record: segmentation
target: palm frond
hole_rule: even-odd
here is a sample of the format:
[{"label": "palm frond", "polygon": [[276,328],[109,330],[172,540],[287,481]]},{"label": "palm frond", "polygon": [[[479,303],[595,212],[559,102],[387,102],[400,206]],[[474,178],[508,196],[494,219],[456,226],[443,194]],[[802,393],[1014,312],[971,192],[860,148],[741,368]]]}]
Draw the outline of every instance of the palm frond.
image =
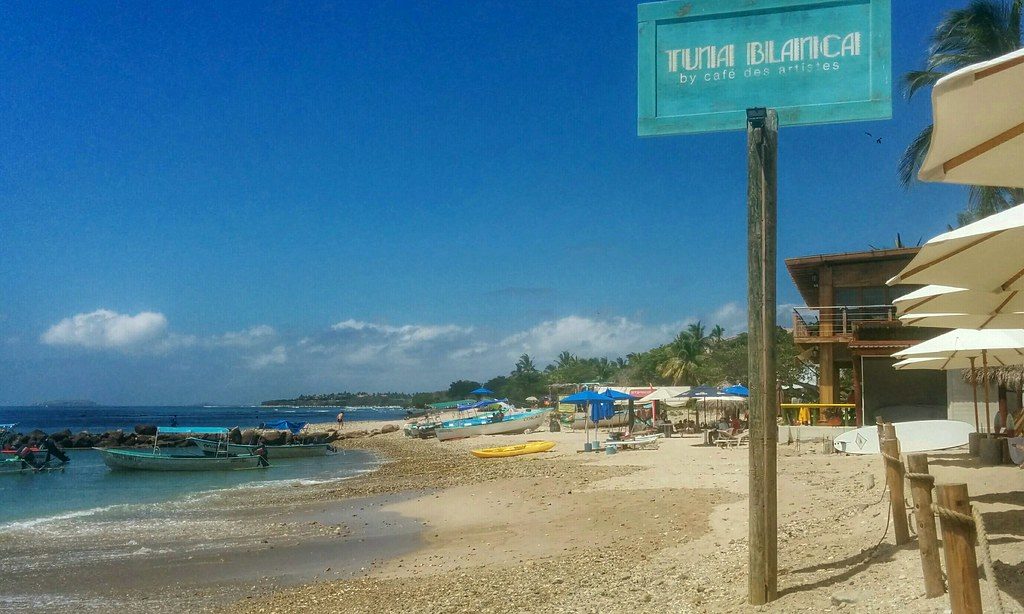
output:
[{"label": "palm frond", "polygon": [[929,125],[911,141],[898,162],[898,174],[901,182],[905,187],[909,187],[917,179],[917,174],[925,159],[930,145],[933,126]]},{"label": "palm frond", "polygon": [[925,87],[934,85],[939,79],[948,73],[932,70],[925,71],[910,71],[905,74],[903,78],[906,89],[906,95],[909,100],[917,91]]}]

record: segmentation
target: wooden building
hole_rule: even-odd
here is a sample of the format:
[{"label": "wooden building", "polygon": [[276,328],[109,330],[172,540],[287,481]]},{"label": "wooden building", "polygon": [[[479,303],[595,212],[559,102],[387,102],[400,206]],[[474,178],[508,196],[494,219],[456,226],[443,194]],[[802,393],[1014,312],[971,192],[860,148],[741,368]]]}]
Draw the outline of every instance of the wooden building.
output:
[{"label": "wooden building", "polygon": [[802,351],[801,356],[819,367],[819,403],[856,403],[858,424],[871,423],[878,414],[894,420],[946,418],[946,375],[938,371],[894,371],[890,354],[936,335],[937,329],[905,327],[897,320],[892,301],[917,286],[887,286],[885,282],[905,267],[918,251],[916,247],[800,257],[786,260],[786,267],[807,306],[792,311],[794,341]]}]

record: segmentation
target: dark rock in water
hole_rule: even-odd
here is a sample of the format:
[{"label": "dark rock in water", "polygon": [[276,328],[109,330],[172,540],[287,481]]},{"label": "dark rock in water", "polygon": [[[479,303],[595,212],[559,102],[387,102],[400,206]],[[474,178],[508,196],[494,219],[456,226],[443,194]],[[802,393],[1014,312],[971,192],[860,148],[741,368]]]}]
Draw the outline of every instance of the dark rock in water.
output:
[{"label": "dark rock in water", "polygon": [[284,437],[283,441],[284,445],[289,445],[293,443],[295,438],[293,434],[289,431],[284,431]]},{"label": "dark rock in water", "polygon": [[50,436],[55,442],[60,443],[73,437],[72,433],[69,429],[65,429],[54,433]]},{"label": "dark rock in water", "polygon": [[75,435],[70,439],[69,446],[75,448],[87,448],[92,447],[96,444],[97,438],[93,435],[86,431],[84,431]]},{"label": "dark rock in water", "polygon": [[29,439],[34,442],[40,441],[48,435],[39,429],[34,429],[29,435]]},{"label": "dark rock in water", "polygon": [[134,433],[128,433],[124,438],[121,445],[126,446],[135,446],[138,440],[138,436]]},{"label": "dark rock in water", "polygon": [[327,442],[331,442],[339,440],[344,438],[341,432],[336,430],[332,430],[327,433],[326,440]]},{"label": "dark rock in water", "polygon": [[140,434],[136,435],[135,445],[140,446],[147,446],[152,445],[153,441],[153,437],[151,436]]},{"label": "dark rock in water", "polygon": [[230,442],[236,444],[242,443],[242,434],[240,429],[236,426],[229,430],[227,437]]},{"label": "dark rock in water", "polygon": [[101,447],[115,447],[123,444],[124,434],[120,429],[116,431],[109,431],[101,435],[100,440],[98,445]]},{"label": "dark rock in water", "polygon": [[154,436],[157,434],[157,427],[154,425],[136,425],[134,428],[135,433],[139,435]]},{"label": "dark rock in water", "polygon": [[399,430],[398,426],[393,424],[389,424],[384,426],[380,429],[381,434],[394,432]]},{"label": "dark rock in water", "polygon": [[279,431],[264,431],[261,436],[264,442],[268,445],[279,445],[283,442],[285,438],[283,433]]}]

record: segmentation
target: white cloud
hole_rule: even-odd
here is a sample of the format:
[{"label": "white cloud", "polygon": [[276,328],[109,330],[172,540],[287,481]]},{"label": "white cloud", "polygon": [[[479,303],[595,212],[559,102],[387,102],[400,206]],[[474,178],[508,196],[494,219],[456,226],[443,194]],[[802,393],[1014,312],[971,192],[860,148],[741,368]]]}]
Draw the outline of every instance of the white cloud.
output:
[{"label": "white cloud", "polygon": [[162,313],[154,312],[141,312],[135,315],[122,314],[106,309],[99,309],[93,312],[79,314],[64,319],[50,327],[40,338],[41,342],[48,345],[76,346],[94,349],[114,349],[123,350],[146,349],[159,350],[159,342],[166,341],[168,321]]},{"label": "white cloud", "polygon": [[727,335],[734,335],[746,331],[748,327],[748,312],[746,306],[743,306],[736,302],[728,302],[717,309],[710,317],[709,321],[707,322],[708,328],[718,325],[722,326],[725,330]]},{"label": "white cloud", "polygon": [[545,322],[525,331],[505,337],[498,345],[508,349],[508,355],[528,353],[542,361],[550,360],[563,350],[587,356],[623,356],[629,352],[649,349],[654,345],[667,341],[659,327],[650,327],[623,317],[604,320],[600,320],[573,315]]},{"label": "white cloud", "polygon": [[284,345],[278,345],[268,352],[252,357],[249,361],[251,369],[262,369],[274,365],[284,365],[288,360],[288,356],[287,351]]},{"label": "white cloud", "polygon": [[455,325],[414,325],[392,326],[348,319],[337,323],[331,326],[331,330],[341,332],[356,332],[363,333],[368,336],[381,336],[389,338],[402,345],[410,346],[434,340],[442,337],[472,333],[472,327],[462,327]]},{"label": "white cloud", "polygon": [[251,347],[268,341],[276,337],[276,332],[274,328],[268,325],[258,325],[245,330],[228,332],[221,335],[215,336],[210,340],[210,345],[216,346],[239,347]]}]

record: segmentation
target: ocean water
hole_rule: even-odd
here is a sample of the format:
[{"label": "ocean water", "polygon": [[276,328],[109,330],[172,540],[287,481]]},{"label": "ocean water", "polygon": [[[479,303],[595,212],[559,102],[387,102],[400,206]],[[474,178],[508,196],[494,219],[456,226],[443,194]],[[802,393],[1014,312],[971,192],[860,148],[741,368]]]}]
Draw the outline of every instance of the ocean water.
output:
[{"label": "ocean water", "polygon": [[[100,523],[126,517],[143,517],[166,510],[199,497],[215,499],[218,494],[244,498],[245,489],[281,489],[284,493],[295,484],[316,484],[345,479],[374,469],[380,464],[373,454],[352,450],[322,457],[278,459],[267,469],[233,471],[179,472],[113,471],[104,464],[100,454],[94,450],[69,450],[70,462],[63,472],[0,474],[0,535],[9,530],[32,528],[46,529],[48,525],[66,530],[73,524]],[[189,448],[181,448],[175,453],[186,453]]]},{"label": "ocean water", "polygon": [[[266,470],[211,472],[165,472],[113,471],[107,468],[98,452],[91,450],[66,450],[72,460],[63,472],[0,474],[0,533],[33,528],[84,529],[88,523],[101,523],[128,516],[144,517],[193,498],[231,491],[235,499],[248,488],[289,488],[294,484],[309,484],[344,479],[376,468],[378,461],[372,454],[356,451],[347,451],[324,457],[275,460]],[[117,429],[132,430],[136,424],[168,425],[174,417],[180,426],[254,426],[266,421],[281,419],[311,422],[332,422],[339,408],[185,407],[0,407],[0,423],[20,423],[16,430],[24,433],[36,429],[53,432],[68,428],[74,433],[85,430],[95,433]],[[404,410],[397,408],[344,408],[346,420],[391,420],[404,416]],[[198,453],[193,448],[176,448],[175,453]]]},{"label": "ocean water", "polygon": [[47,432],[55,432],[67,428],[73,432],[86,431],[97,433],[119,429],[130,431],[138,424],[169,425],[173,419],[181,426],[253,427],[263,422],[285,419],[300,422],[333,422],[339,411],[344,411],[346,421],[381,420],[393,420],[405,417],[405,410],[396,407],[384,408],[352,407],[348,408],[270,408],[255,406],[215,406],[211,407],[159,406],[40,407],[25,406],[0,406],[0,423],[18,423],[18,431],[25,433],[38,429]]}]

